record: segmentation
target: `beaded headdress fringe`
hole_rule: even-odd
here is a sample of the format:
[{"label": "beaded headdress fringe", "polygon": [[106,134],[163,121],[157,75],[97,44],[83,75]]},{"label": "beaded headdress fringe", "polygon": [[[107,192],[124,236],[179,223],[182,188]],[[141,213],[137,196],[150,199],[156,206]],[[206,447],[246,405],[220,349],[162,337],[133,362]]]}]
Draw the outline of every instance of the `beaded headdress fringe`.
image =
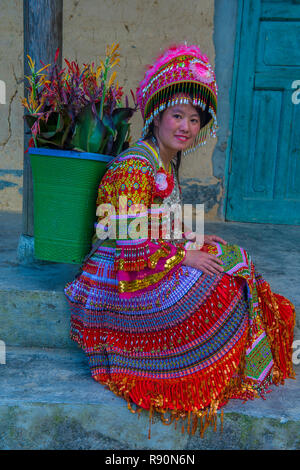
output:
[{"label": "beaded headdress fringe", "polygon": [[[185,82],[183,83],[174,84],[161,90],[151,97],[146,106],[145,111],[145,116],[147,116],[144,122],[144,127],[142,133],[143,138],[147,135],[150,126],[154,119],[159,113],[168,108],[180,104],[186,104],[191,103],[193,106],[201,108],[203,112],[207,109],[208,113],[214,118],[202,126],[194,142],[193,146],[183,153],[187,154],[193,151],[197,148],[204,145],[206,141],[209,132],[212,137],[216,137],[217,124],[216,111],[217,104],[214,95],[207,89],[205,87],[193,82]],[[207,108],[207,104],[209,104],[208,110]]]}]

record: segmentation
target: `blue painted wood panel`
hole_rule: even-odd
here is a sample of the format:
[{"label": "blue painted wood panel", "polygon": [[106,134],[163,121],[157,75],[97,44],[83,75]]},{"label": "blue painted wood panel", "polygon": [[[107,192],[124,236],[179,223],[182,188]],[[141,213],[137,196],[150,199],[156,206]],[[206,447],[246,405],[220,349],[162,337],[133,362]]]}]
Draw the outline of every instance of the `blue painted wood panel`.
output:
[{"label": "blue painted wood panel", "polygon": [[230,160],[228,164],[226,210],[226,220],[291,224],[300,224],[300,47],[300,3],[293,0],[279,1],[245,0],[240,2],[240,34],[237,40],[235,105],[234,109]]},{"label": "blue painted wood panel", "polygon": [[297,67],[300,63],[300,21],[282,21],[278,22],[272,21],[261,21],[259,33],[258,58],[257,57],[256,71],[264,70],[270,67]]}]

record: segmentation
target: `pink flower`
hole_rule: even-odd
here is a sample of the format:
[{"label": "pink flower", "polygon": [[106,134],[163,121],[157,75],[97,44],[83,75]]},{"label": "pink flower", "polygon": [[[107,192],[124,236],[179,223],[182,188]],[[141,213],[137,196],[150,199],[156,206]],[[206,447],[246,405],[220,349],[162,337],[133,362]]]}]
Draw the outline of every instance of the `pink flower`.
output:
[{"label": "pink flower", "polygon": [[155,180],[155,187],[154,196],[157,196],[163,198],[163,199],[169,196],[172,192],[174,188],[174,179],[172,175],[166,172],[161,168],[157,172]]},{"label": "pink flower", "polygon": [[158,171],[156,178],[156,186],[159,191],[164,191],[167,187],[168,186],[167,179],[167,175],[163,173],[159,172]]},{"label": "pink flower", "polygon": [[210,83],[214,81],[214,77],[212,72],[206,67],[203,65],[199,63],[193,63],[191,66],[191,70],[195,78],[199,80],[204,83]]}]

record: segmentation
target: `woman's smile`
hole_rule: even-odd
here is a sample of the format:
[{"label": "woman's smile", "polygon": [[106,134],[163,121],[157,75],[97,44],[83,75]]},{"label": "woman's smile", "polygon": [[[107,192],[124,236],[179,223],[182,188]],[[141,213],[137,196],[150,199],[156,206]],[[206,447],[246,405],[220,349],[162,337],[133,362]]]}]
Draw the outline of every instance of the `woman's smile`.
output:
[{"label": "woman's smile", "polygon": [[175,135],[175,136],[178,140],[182,142],[186,142],[188,139],[188,137],[183,135]]}]

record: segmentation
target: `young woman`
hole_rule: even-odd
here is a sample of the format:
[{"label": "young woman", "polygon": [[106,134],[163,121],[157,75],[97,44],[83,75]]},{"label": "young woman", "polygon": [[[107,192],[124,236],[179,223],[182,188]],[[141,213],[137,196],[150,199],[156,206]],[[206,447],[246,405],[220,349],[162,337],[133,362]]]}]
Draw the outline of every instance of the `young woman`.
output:
[{"label": "young woman", "polygon": [[[217,411],[232,398],[246,399],[261,396],[271,383],[283,384],[285,379],[294,376],[291,358],[295,312],[292,304],[282,296],[272,293],[267,282],[256,272],[250,256],[242,247],[231,245],[217,236],[204,236],[204,246],[192,245],[187,236],[165,238],[157,207],[168,209],[172,204],[181,204],[181,194],[177,176],[181,153],[187,153],[205,143],[208,132],[215,137],[216,121],[217,87],[214,73],[207,57],[195,46],[181,45],[167,49],[148,70],[137,91],[137,95],[144,121],[143,138],[112,161],[99,187],[97,205],[108,204],[111,209],[109,235],[85,264],[81,275],[66,286],[65,292],[71,306],[71,337],[80,345],[87,355],[93,378],[127,401],[131,411],[141,408],[160,413],[164,422],[187,418],[188,432],[195,432],[200,417],[202,433],[207,424],[215,424]],[[100,210],[97,234],[101,239],[104,229],[103,214]],[[159,230],[153,235],[154,220]],[[175,219],[171,217],[174,231]]]}]

